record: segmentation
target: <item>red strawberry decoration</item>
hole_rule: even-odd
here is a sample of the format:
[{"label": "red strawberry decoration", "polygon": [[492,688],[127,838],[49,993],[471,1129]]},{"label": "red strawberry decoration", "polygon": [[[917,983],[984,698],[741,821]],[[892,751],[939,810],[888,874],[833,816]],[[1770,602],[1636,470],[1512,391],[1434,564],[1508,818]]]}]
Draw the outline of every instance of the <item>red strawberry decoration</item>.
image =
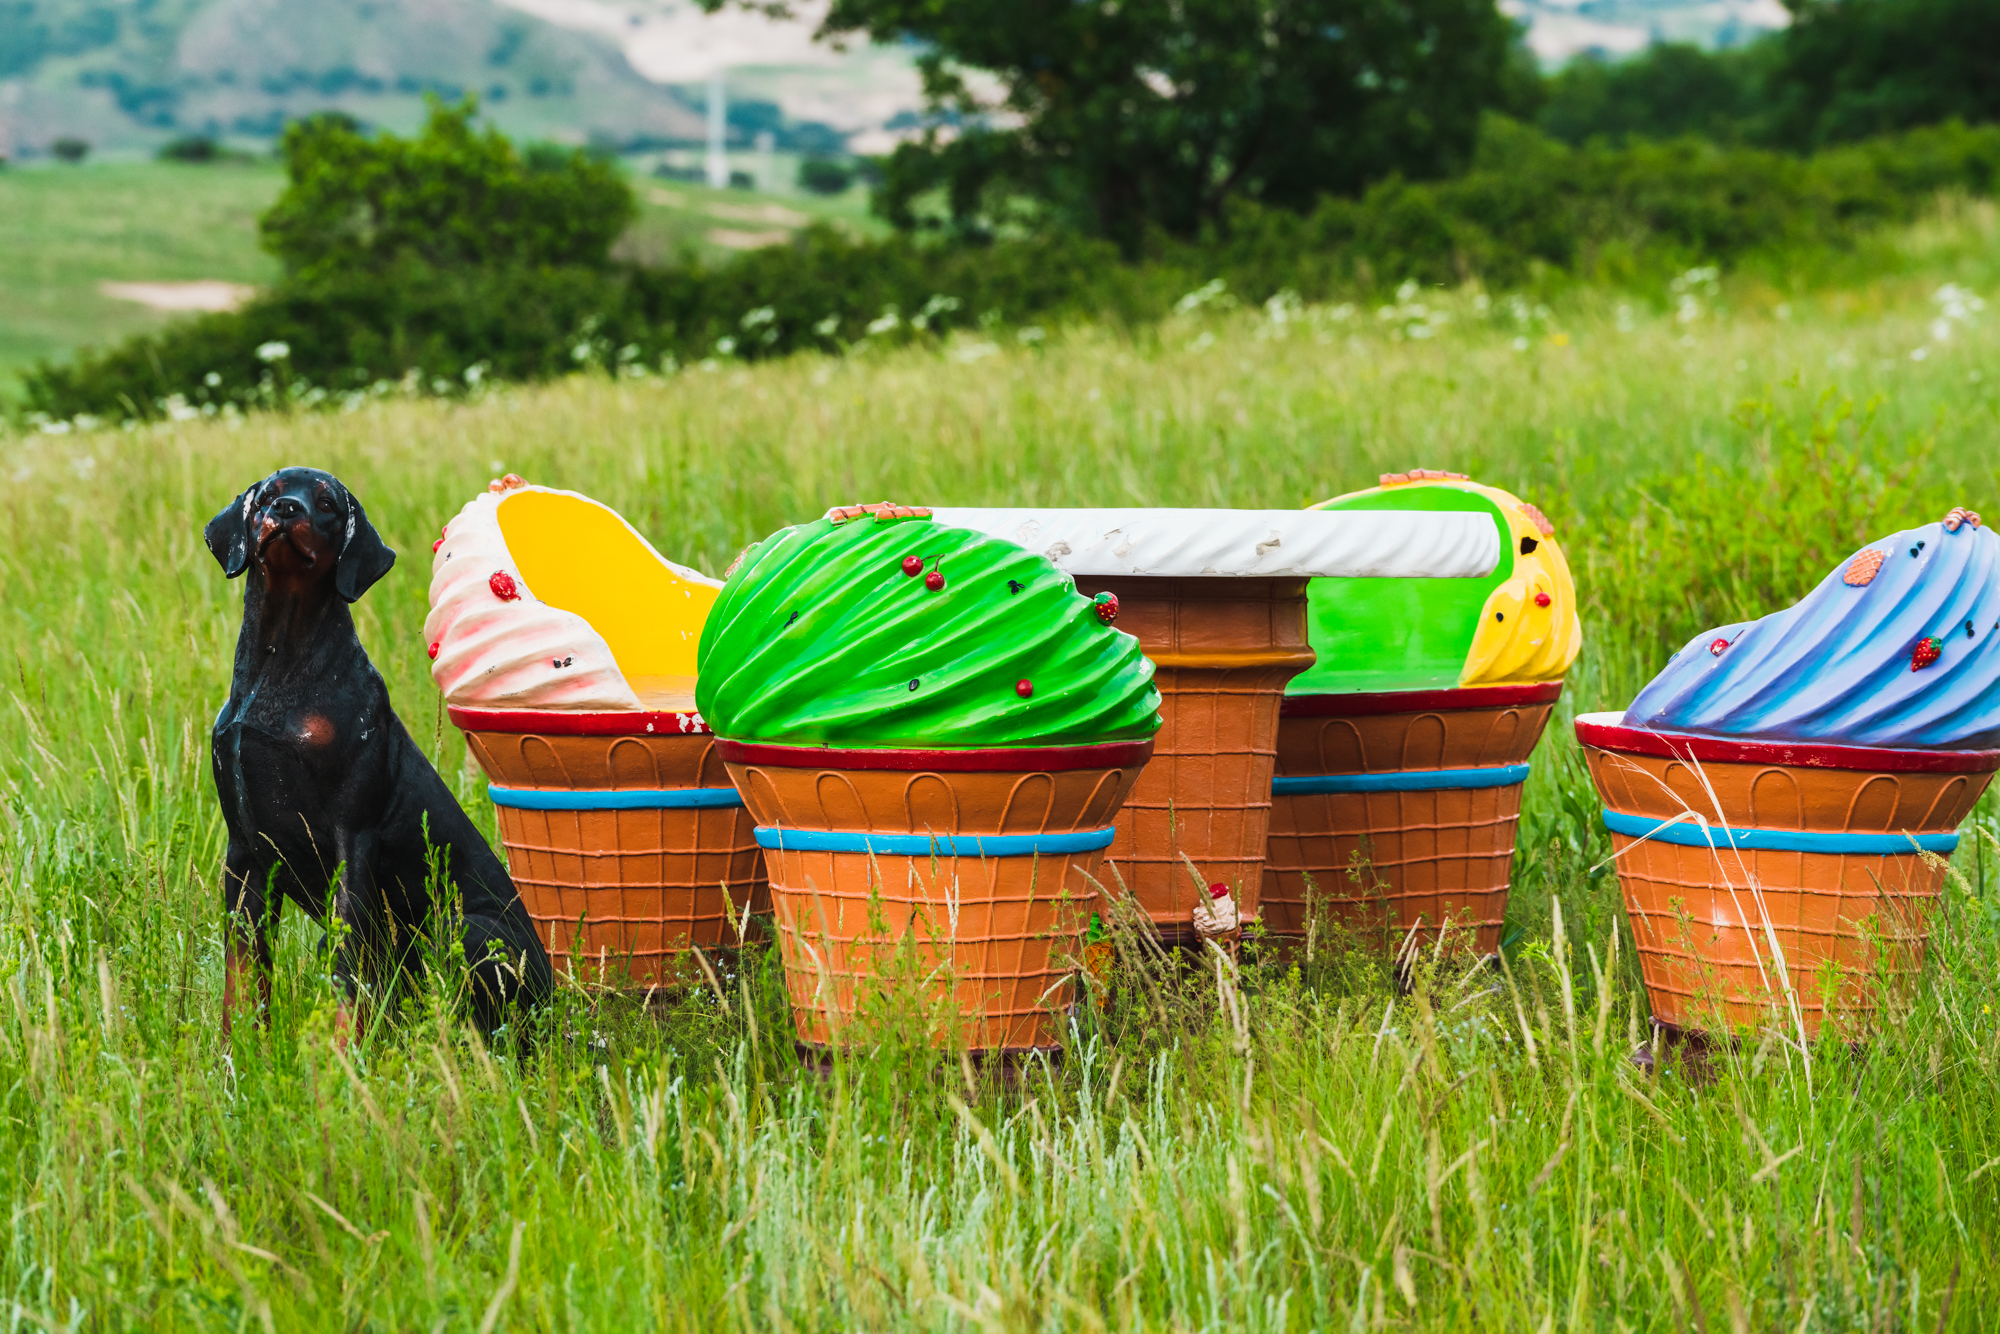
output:
[{"label": "red strawberry decoration", "polygon": [[520,594],[515,579],[507,572],[502,570],[494,573],[489,580],[489,587],[495,596],[502,601],[519,600]]},{"label": "red strawberry decoration", "polygon": [[1913,648],[1911,654],[1911,671],[1914,672],[1930,666],[1937,662],[1942,656],[1942,641],[1935,637],[1926,637],[1919,640]]},{"label": "red strawberry decoration", "polygon": [[1098,618],[1104,624],[1109,625],[1116,621],[1120,605],[1117,596],[1109,591],[1097,593],[1093,599]]}]

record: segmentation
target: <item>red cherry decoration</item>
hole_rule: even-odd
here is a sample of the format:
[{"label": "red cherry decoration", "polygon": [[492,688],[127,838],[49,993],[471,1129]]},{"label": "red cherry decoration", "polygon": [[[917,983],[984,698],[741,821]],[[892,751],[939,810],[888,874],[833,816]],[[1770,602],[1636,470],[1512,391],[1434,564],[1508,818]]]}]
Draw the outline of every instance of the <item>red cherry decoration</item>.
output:
[{"label": "red cherry decoration", "polygon": [[502,570],[494,573],[489,579],[489,587],[495,596],[502,601],[519,600],[520,594],[515,579],[507,572]]},{"label": "red cherry decoration", "polygon": [[1031,697],[1034,689],[1031,680],[1023,679],[1017,682],[1015,689],[1018,696],[1024,699]]},{"label": "red cherry decoration", "polygon": [[430,660],[435,660],[438,656],[441,646],[441,641],[439,642],[432,642],[428,647],[428,652]]},{"label": "red cherry decoration", "polygon": [[1713,656],[1719,657],[1731,645],[1727,639],[1719,637],[1710,644],[1709,650]]},{"label": "red cherry decoration", "polygon": [[924,580],[926,588],[933,592],[941,590],[945,585],[945,579],[941,572],[935,569],[926,575]]},{"label": "red cherry decoration", "polygon": [[1220,899],[1228,896],[1228,887],[1222,883],[1213,883],[1207,887],[1212,899]]},{"label": "red cherry decoration", "polygon": [[1535,605],[1542,608],[1546,608],[1551,605],[1552,599],[1546,591],[1537,592],[1534,599]]},{"label": "red cherry decoration", "polygon": [[1926,637],[1919,640],[1912,650],[1911,657],[1911,671],[1914,672],[1932,665],[1942,657],[1942,641],[1935,637]]},{"label": "red cherry decoration", "polygon": [[904,558],[901,563],[901,569],[904,575],[913,577],[923,572],[924,562],[920,556],[911,555]]},{"label": "red cherry decoration", "polygon": [[1103,624],[1113,624],[1119,612],[1120,604],[1116,595],[1108,591],[1097,593],[1093,600],[1098,617]]},{"label": "red cherry decoration", "polygon": [[433,544],[432,550],[434,554],[440,549],[445,539],[442,535],[440,538],[435,540]]}]

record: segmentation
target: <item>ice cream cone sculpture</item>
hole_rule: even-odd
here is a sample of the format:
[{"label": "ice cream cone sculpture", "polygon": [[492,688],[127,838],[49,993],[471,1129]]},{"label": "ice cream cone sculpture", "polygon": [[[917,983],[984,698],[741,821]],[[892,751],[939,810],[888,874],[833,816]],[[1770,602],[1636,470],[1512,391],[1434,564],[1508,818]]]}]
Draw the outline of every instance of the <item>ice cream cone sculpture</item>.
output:
[{"label": "ice cream cone sculpture", "polygon": [[1013,544],[935,522],[927,510],[882,506],[835,510],[824,520],[783,530],[748,550],[724,588],[702,637],[698,704],[719,735],[718,750],[753,815],[770,874],[779,942],[800,1043],[835,1044],[895,968],[915,979],[923,1004],[943,1014],[937,1040],[995,1054],[1058,1046],[1101,861],[1119,808],[1150,755],[1160,705],[1151,667],[1131,637],[1111,628],[1066,574]]},{"label": "ice cream cone sculpture", "polygon": [[1156,667],[1164,720],[1151,760],[1119,817],[1108,863],[1166,940],[1192,945],[1202,939],[1195,911],[1208,909],[1202,887],[1185,869],[1191,859],[1205,883],[1222,884],[1243,922],[1257,918],[1266,847],[1280,700],[1287,682],[1314,662],[1306,634],[1306,581],[1312,577],[1401,578],[1476,576],[1494,569],[1500,538],[1479,515],[1446,511],[1406,514],[1244,510],[1089,510],[939,509],[938,520],[977,529],[1042,553],[1097,599],[1103,614],[1137,637]]},{"label": "ice cream cone sculpture", "polygon": [[752,912],[768,911],[768,895],[750,821],[693,699],[699,636],[721,584],[664,559],[614,511],[579,494],[526,484],[512,474],[467,505],[446,527],[435,549],[426,637],[435,682],[490,785],[512,876],[556,964],[594,981],[643,986],[666,980],[687,948],[735,945]]},{"label": "ice cream cone sculpture", "polygon": [[1282,705],[1262,901],[1264,927],[1283,939],[1306,937],[1316,902],[1329,918],[1389,952],[1434,941],[1447,928],[1481,955],[1498,950],[1509,891],[1519,812],[1529,761],[1581,643],[1573,582],[1546,517],[1514,496],[1454,474],[1420,471],[1384,476],[1380,486],[1327,501],[1317,509],[1338,514],[1459,515],[1490,528],[1500,546],[1490,570],[1459,578],[1318,579],[1308,589],[1308,633],[1318,661],[1291,682]]},{"label": "ice cream cone sculpture", "polygon": [[1928,940],[1928,920],[1962,824],[2000,763],[2000,540],[1969,513],[1955,510],[1944,522],[1893,534],[1856,551],[1795,606],[1752,622],[1708,630],[1681,649],[1625,713],[1579,716],[1576,726],[1600,794],[1655,1020],[1672,1027],[1722,1031],[1769,1025],[1810,1038],[1836,1013],[1858,1022],[1919,970]]}]

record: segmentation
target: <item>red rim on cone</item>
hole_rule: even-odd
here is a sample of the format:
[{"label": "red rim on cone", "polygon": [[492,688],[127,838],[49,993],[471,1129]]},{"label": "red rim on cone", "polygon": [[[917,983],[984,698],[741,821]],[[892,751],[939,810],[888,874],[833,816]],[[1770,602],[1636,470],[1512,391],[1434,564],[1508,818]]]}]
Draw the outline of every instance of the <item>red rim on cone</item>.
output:
[{"label": "red rim on cone", "polygon": [[1267,931],[1290,942],[1306,936],[1312,897],[1325,905],[1332,920],[1390,952],[1407,940],[1433,943],[1444,924],[1469,933],[1478,954],[1496,953],[1505,915],[1521,800],[1529,759],[1563,686],[1555,683],[1420,691],[1289,696],[1283,701],[1261,918]]},{"label": "red rim on cone", "polygon": [[814,1047],[835,1043],[899,953],[906,954],[928,997],[950,1013],[954,1040],[971,1049],[1001,1053],[1054,1048],[1061,1041],[1061,1014],[1073,1002],[1073,969],[1114,817],[1151,754],[1151,741],[1072,747],[937,751],[855,750],[724,742],[717,747],[754,818],[769,872],[780,947],[799,1040]]},{"label": "red rim on cone", "polygon": [[449,713],[490,782],[511,875],[557,967],[593,981],[610,980],[642,987],[673,978],[677,959],[690,948],[734,947],[745,906],[754,914],[770,911],[762,861],[749,818],[700,716],[690,712],[571,712],[452,708]]},{"label": "red rim on cone", "polygon": [[1163,723],[1154,741],[1154,754],[1116,821],[1116,837],[1106,859],[1167,941],[1195,943],[1192,916],[1200,889],[1183,859],[1191,860],[1205,882],[1228,885],[1244,922],[1256,917],[1263,876],[1280,705],[1286,684],[1315,660],[1306,638],[1306,580],[1298,578],[1077,577],[1077,588],[1087,596],[1110,591],[1118,598],[1118,628],[1134,635],[1155,665]]},{"label": "red rim on cone", "polygon": [[1944,867],[1923,854],[1950,855],[1958,829],[2000,766],[2000,751],[1923,751],[1731,740],[1626,728],[1614,712],[1580,716],[1575,725],[1601,799],[1654,1017],[1663,1024],[1696,1030],[1799,1023],[1813,1037],[1831,1011],[1862,1017],[1882,1002],[1877,982],[1905,985],[1920,968],[1927,944],[1929,915],[1942,886]]}]

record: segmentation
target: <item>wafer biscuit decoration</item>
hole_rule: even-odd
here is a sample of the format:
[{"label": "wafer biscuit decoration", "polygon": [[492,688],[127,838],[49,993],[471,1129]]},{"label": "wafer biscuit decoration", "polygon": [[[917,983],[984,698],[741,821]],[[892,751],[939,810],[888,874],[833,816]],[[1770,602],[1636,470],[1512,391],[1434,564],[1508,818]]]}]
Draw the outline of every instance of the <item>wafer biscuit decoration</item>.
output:
[{"label": "wafer biscuit decoration", "polygon": [[1309,592],[1309,634],[1318,662],[1290,684],[1288,694],[1430,689],[1527,684],[1561,680],[1581,647],[1574,583],[1549,521],[1538,509],[1503,490],[1474,483],[1461,474],[1416,470],[1383,476],[1380,486],[1340,496],[1314,507],[1326,511],[1465,511],[1489,513],[1504,537],[1500,560],[1489,576],[1459,579],[1314,580]]},{"label": "wafer biscuit decoration", "polygon": [[664,558],[614,510],[577,493],[527,484],[511,475],[471,502],[447,525],[435,551],[426,637],[434,678],[451,706],[489,709],[620,710],[692,709],[699,637],[721,583]]}]

